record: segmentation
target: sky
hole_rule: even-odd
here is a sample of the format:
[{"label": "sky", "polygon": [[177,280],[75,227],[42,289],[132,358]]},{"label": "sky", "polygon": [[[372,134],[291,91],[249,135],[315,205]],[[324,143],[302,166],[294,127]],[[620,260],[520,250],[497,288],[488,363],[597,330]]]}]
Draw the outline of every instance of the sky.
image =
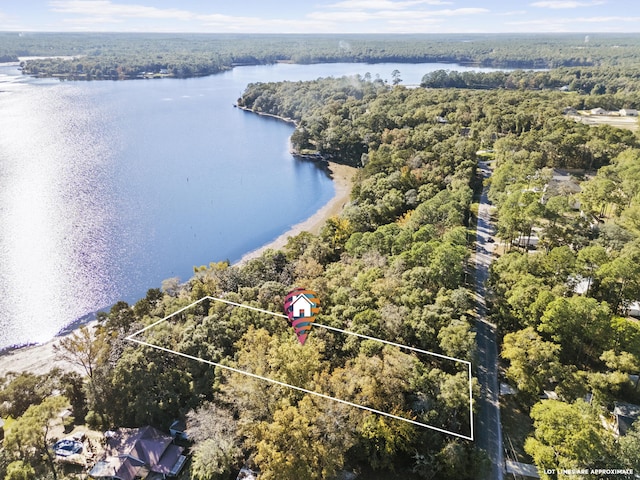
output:
[{"label": "sky", "polygon": [[429,0],[147,0],[0,0],[0,31],[50,31],[165,32],[242,33],[495,33],[518,32],[576,32],[585,33],[608,32],[640,32],[640,2],[635,0]]}]

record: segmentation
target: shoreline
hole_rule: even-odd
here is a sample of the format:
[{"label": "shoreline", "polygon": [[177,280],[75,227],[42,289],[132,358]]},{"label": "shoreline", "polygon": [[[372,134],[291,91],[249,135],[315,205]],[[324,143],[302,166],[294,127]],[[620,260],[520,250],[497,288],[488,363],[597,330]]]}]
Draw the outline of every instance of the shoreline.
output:
[{"label": "shoreline", "polygon": [[353,178],[358,169],[357,168],[331,162],[328,162],[328,168],[330,175],[334,182],[335,194],[327,203],[306,220],[294,225],[288,230],[270,242],[242,256],[240,260],[234,263],[234,265],[243,265],[249,261],[260,256],[265,251],[269,249],[279,250],[285,246],[289,238],[297,235],[304,231],[307,231],[315,235],[319,233],[328,219],[340,213],[349,200],[352,188]]},{"label": "shoreline", "polygon": [[[56,359],[54,347],[63,338],[74,333],[78,328],[85,326],[92,328],[98,324],[97,320],[88,318],[82,322],[77,321],[69,325],[53,338],[45,343],[6,347],[0,351],[0,379],[10,372],[20,373],[25,372],[41,375],[49,373],[52,369],[57,367],[64,371],[75,371],[83,375],[82,370],[77,366],[65,361]],[[314,234],[318,234],[328,218],[340,213],[349,200],[356,168],[344,165],[329,162],[328,169],[334,184],[335,192],[333,197],[322,207],[307,219],[293,226],[273,240],[257,249],[247,253],[234,265],[239,266],[259,256],[268,249],[282,249],[286,244],[289,237],[294,236],[304,231],[308,231]]]},{"label": "shoreline", "polygon": [[237,103],[233,106],[243,111],[261,116],[273,118],[290,124],[297,128],[298,125],[294,119],[264,112],[258,112],[244,106],[240,106]]},{"label": "shoreline", "polygon": [[74,329],[68,328],[63,330],[64,333],[59,334],[47,342],[39,344],[30,344],[22,346],[12,347],[7,347],[7,349],[0,351],[0,380],[9,373],[31,373],[37,375],[47,375],[53,368],[58,368],[64,372],[76,372],[84,376],[84,371],[78,366],[67,361],[56,358],[56,353],[54,347],[59,343],[61,339],[73,334],[78,328],[85,326],[90,329],[94,328],[98,323],[97,319],[84,323],[74,323]]}]

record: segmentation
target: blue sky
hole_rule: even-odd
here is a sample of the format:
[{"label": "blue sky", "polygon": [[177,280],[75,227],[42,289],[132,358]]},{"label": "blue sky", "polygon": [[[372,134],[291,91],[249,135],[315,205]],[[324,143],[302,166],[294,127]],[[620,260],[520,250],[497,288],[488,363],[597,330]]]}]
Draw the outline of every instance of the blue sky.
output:
[{"label": "blue sky", "polygon": [[522,1],[488,0],[478,2],[464,0],[233,0],[0,0],[0,31],[97,31],[156,32],[328,33],[420,33],[575,32],[640,32],[640,3],[636,0],[526,0]]}]

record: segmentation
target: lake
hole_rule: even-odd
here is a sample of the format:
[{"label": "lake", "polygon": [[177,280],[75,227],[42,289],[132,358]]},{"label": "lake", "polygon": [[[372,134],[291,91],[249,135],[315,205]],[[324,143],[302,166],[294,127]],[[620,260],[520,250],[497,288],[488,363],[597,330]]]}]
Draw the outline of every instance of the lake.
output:
[{"label": "lake", "polygon": [[46,341],[71,322],[123,299],[133,303],[170,276],[188,280],[195,266],[228,259],[233,262],[271,240],[314,213],[334,195],[333,184],[324,171],[312,163],[296,160],[288,153],[288,139],[293,130],[292,125],[232,108],[249,82],[315,79],[319,77],[372,73],[390,81],[392,71],[398,69],[405,84],[418,84],[425,73],[438,69],[477,70],[467,67],[438,64],[332,64],[302,65],[280,64],[268,66],[239,67],[225,73],[202,78],[127,81],[63,82],[21,76],[15,66],[0,65],[0,350],[11,345]]}]

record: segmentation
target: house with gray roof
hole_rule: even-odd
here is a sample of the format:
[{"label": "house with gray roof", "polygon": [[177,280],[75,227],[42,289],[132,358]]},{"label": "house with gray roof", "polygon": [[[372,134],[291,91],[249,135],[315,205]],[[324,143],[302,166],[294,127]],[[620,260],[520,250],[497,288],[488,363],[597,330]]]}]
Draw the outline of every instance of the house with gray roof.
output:
[{"label": "house with gray roof", "polygon": [[97,480],[163,479],[177,476],[184,465],[186,458],[182,453],[183,448],[173,443],[173,438],[150,426],[140,428],[128,429],[124,428],[105,433],[106,441],[105,456],[93,468],[89,473],[90,477]]}]

